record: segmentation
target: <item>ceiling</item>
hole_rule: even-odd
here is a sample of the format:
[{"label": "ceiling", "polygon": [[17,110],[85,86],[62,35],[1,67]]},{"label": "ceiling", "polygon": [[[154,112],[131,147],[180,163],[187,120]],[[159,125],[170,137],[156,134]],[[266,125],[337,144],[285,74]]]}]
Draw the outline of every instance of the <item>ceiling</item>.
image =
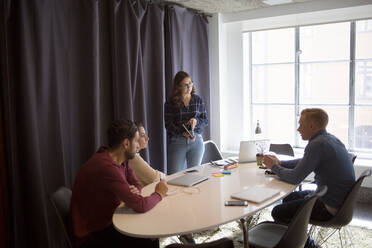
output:
[{"label": "ceiling", "polygon": [[295,3],[311,1],[312,0],[168,0],[168,2],[173,2],[188,8],[194,9],[206,13],[227,13],[236,12],[254,9],[268,7],[275,5],[288,4],[293,4]]}]

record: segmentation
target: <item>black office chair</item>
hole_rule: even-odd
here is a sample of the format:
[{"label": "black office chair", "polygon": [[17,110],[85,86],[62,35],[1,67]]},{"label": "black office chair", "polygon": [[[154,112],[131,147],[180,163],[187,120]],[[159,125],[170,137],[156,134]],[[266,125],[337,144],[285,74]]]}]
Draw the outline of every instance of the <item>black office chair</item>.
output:
[{"label": "black office chair", "polygon": [[290,156],[294,156],[294,152],[292,146],[289,144],[270,144],[270,145],[269,151],[275,152],[277,154],[287,155]]},{"label": "black office chair", "polygon": [[222,238],[220,239],[206,243],[196,244],[179,244],[177,243],[166,246],[166,248],[234,248],[234,245],[232,240],[227,238]]},{"label": "black office chair", "polygon": [[71,190],[65,187],[60,187],[59,189],[50,196],[50,200],[56,212],[59,222],[64,233],[65,238],[68,245],[68,247],[72,248],[72,245],[69,233],[68,232],[68,219],[70,207],[72,192]]},{"label": "black office chair", "polygon": [[272,247],[279,248],[293,248],[304,247],[306,241],[308,237],[307,230],[308,225],[310,217],[314,204],[317,199],[325,194],[327,190],[327,186],[324,186],[319,189],[310,197],[306,199],[297,211],[289,225],[285,225],[274,222],[267,221],[260,223],[252,228],[248,232],[248,238],[249,246],[255,247],[266,248]]},{"label": "black office chair", "polygon": [[[365,178],[371,176],[371,169],[367,169],[362,173],[358,179],[354,184],[351,190],[348,194],[341,207],[337,212],[330,220],[326,221],[320,221],[310,220],[310,224],[313,224],[309,232],[315,241],[320,245],[324,243],[337,231],[338,231],[340,243],[342,248],[342,244],[341,229],[346,226],[351,222],[353,216],[353,212],[356,202],[358,193],[360,189],[362,183]],[[315,227],[328,228],[334,229],[325,237],[316,237],[315,233],[316,235],[320,231],[315,229],[317,228]]]},{"label": "black office chair", "polygon": [[211,161],[215,161],[218,160],[223,159],[222,155],[217,146],[212,140],[207,140],[209,141],[205,141],[204,144],[205,149],[201,163],[201,164],[208,163]]}]

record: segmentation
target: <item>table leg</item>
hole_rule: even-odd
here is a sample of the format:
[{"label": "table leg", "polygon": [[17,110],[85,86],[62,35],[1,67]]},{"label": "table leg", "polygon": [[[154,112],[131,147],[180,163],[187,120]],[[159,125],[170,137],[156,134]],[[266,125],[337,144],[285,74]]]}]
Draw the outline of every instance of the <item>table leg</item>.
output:
[{"label": "table leg", "polygon": [[241,218],[240,220],[243,232],[243,247],[245,248],[249,248],[248,237],[247,223],[245,218]]}]

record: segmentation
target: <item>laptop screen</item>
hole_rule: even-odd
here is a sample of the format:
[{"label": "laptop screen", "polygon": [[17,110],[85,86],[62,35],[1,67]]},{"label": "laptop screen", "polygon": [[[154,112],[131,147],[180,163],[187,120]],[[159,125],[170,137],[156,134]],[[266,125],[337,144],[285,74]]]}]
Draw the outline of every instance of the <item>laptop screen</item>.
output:
[{"label": "laptop screen", "polygon": [[240,142],[239,157],[239,162],[242,163],[248,162],[252,162],[256,161],[256,154],[259,153],[264,153],[268,152],[270,144],[270,141],[267,139],[263,139],[261,140],[256,140],[242,141]]}]

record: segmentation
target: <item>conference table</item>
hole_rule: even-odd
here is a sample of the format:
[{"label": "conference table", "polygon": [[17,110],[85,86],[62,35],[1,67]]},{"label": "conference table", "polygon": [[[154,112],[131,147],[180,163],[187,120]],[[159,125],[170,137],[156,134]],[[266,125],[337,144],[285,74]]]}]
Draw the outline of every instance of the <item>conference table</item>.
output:
[{"label": "conference table", "polygon": [[[113,216],[113,223],[115,228],[120,232],[129,236],[144,238],[158,238],[193,233],[211,229],[223,224],[231,222],[235,220],[240,220],[242,225],[244,237],[244,247],[248,247],[248,237],[245,220],[246,218],[267,207],[286,196],[296,188],[296,185],[289,184],[279,180],[276,176],[265,175],[265,169],[260,169],[255,163],[238,164],[238,167],[231,170],[231,174],[219,178],[212,175],[218,172],[222,169],[208,163],[188,169],[186,170],[194,169],[198,170],[197,174],[208,176],[208,180],[202,182],[192,187],[185,187],[172,185],[168,185],[168,195],[161,200],[154,208],[145,213],[137,213],[127,207],[122,203],[116,210]],[[224,206],[225,200],[233,200],[230,196],[235,193],[244,190],[259,187],[274,189],[278,189],[280,193],[260,203],[249,202],[247,206]],[[142,195],[147,196],[154,192],[157,181],[143,188]],[[167,181],[176,177],[183,175],[185,171],[182,171],[166,177]]]}]

